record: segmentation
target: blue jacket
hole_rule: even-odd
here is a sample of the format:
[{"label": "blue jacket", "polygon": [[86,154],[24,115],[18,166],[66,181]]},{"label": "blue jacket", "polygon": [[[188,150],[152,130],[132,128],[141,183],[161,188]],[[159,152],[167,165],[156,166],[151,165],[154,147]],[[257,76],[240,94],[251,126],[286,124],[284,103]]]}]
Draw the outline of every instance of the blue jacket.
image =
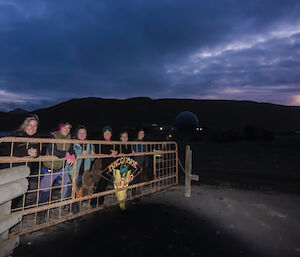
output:
[{"label": "blue jacket", "polygon": [[[92,169],[91,168],[91,162],[95,159],[93,158],[86,158],[84,164],[84,171]],[[74,144],[74,148],[76,156],[83,155],[83,153],[82,148],[80,144]],[[78,180],[79,172],[81,164],[83,159],[77,159],[76,174],[76,181]],[[87,152],[88,155],[92,154],[92,151],[96,151],[94,150],[94,146],[90,144],[86,144]],[[67,165],[66,166],[66,171],[70,171],[71,180],[72,178],[73,180],[73,166]]]}]

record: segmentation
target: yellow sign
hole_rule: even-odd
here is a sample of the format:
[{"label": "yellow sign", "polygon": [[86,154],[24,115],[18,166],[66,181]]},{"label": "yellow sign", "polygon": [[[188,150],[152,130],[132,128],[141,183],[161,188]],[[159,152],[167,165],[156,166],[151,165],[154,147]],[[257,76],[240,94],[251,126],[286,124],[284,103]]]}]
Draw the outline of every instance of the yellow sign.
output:
[{"label": "yellow sign", "polygon": [[121,157],[112,163],[108,166],[109,172],[113,172],[113,184],[115,189],[124,189],[117,192],[116,191],[116,196],[119,202],[120,202],[119,205],[122,211],[126,209],[124,200],[125,201],[127,193],[127,188],[129,184],[134,178],[134,177],[138,175],[136,172],[138,167],[138,163],[134,160],[128,157]]}]

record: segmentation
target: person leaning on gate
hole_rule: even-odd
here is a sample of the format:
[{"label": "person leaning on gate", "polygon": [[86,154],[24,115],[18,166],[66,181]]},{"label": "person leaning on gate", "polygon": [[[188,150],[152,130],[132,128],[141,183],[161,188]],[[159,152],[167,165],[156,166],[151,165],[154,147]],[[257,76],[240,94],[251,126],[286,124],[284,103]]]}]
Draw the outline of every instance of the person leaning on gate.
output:
[{"label": "person leaning on gate", "polygon": [[[43,166],[41,170],[40,189],[39,194],[39,203],[41,204],[45,203],[49,201],[51,188],[56,180],[62,187],[61,187],[63,199],[71,196],[72,182],[69,173],[63,170],[64,166],[64,160],[59,160],[57,161],[44,161]],[[49,143],[49,144],[46,150],[46,155],[51,156],[53,151],[53,156],[61,158],[67,158],[66,164],[72,166],[75,161],[75,154],[72,143]],[[64,122],[59,125],[59,131],[53,132],[51,134],[51,138],[58,139],[64,139],[66,140],[71,139],[70,130],[72,126],[69,122]],[[53,149],[51,148],[53,144]]]},{"label": "person leaning on gate", "polygon": [[[114,188],[117,189],[124,188],[124,190],[116,192],[116,196],[119,202],[120,209],[121,211],[125,211],[126,210],[126,206],[124,202],[122,202],[126,199],[127,195],[127,189],[126,189],[131,182],[134,178],[132,171],[128,169],[128,165],[127,164],[120,166],[120,169],[114,169],[113,172],[113,180]],[[120,140],[123,144],[117,145],[118,157],[119,158],[127,154],[129,154],[133,153],[132,146],[131,144],[126,144],[128,140],[128,133],[125,129],[120,132]],[[135,190],[134,188],[133,191]]]},{"label": "person leaning on gate", "polygon": [[[94,158],[88,158],[82,159],[78,158],[76,165],[76,177],[77,193],[77,197],[85,196],[92,193],[93,187],[94,187],[91,174],[91,164]],[[75,139],[83,141],[79,143],[74,144],[75,156],[85,155],[91,155],[95,154],[95,150],[93,144],[83,143],[87,138],[87,128],[83,125],[79,125],[76,129],[75,135]],[[67,165],[65,170],[73,171],[73,166]],[[71,180],[73,180],[73,172],[70,172]]]},{"label": "person leaning on gate", "polygon": [[[100,159],[96,159],[93,165],[92,170],[92,175],[94,179],[96,186],[94,193],[102,192],[105,191],[108,185],[109,181],[105,178],[105,174],[103,174],[104,170],[114,161],[117,154],[117,150],[116,152],[112,144],[102,144],[101,147],[101,154],[106,154],[108,157]],[[103,138],[105,142],[110,142],[112,137],[112,129],[110,126],[107,126],[103,127],[102,132]],[[95,207],[97,203],[97,199],[95,197],[91,202],[92,206]],[[103,204],[104,200],[104,197],[100,197],[98,201],[99,205]]]},{"label": "person leaning on gate", "polygon": [[[144,179],[144,181],[148,180],[144,177],[145,171],[144,172],[145,164],[145,155],[137,155],[139,156],[134,156],[133,158],[138,164],[142,171],[142,172],[135,177],[132,183],[132,184],[136,184],[141,183]],[[146,146],[142,144],[134,144],[133,147],[133,151],[136,153],[146,152]],[[144,140],[145,135],[145,131],[142,129],[138,129],[137,138],[136,137],[135,141],[143,142]],[[132,191],[132,195],[135,196],[140,194],[141,192],[140,188],[133,188]]]},{"label": "person leaning on gate", "polygon": [[[37,131],[39,123],[38,116],[33,114],[25,118],[25,119],[19,128],[12,132],[12,137],[36,138],[37,138]],[[40,147],[39,143],[15,142],[13,146],[13,156],[18,157],[31,157],[35,158],[39,157],[40,153]],[[22,202],[23,196],[20,196],[12,200],[12,209],[20,207]],[[29,162],[28,165],[31,171],[31,174],[35,174],[38,170],[38,162]],[[4,152],[5,156],[11,156],[11,143],[6,143]],[[21,166],[26,164],[22,162],[20,163],[13,163],[11,167]],[[10,164],[5,164],[0,168],[9,168]],[[33,187],[32,186],[31,179],[29,179],[29,188]],[[26,204],[32,204],[31,202]]]},{"label": "person leaning on gate", "polygon": [[[134,157],[135,161],[137,161],[139,165],[142,169],[142,172],[137,180],[137,181],[141,182],[142,181],[147,181],[153,179],[153,176],[151,168],[149,164],[151,163],[150,157],[146,155],[140,155]],[[144,144],[134,144],[133,147],[134,152],[139,153],[143,152],[147,152],[147,146]],[[137,138],[134,140],[140,142],[144,142],[145,140],[145,130],[141,128],[142,129],[138,129]]]},{"label": "person leaning on gate", "polygon": [[[39,123],[39,121],[38,116],[33,114],[25,118],[25,119],[19,128],[12,132],[11,136],[14,137],[37,138],[37,131]],[[13,146],[13,156],[18,157],[31,157],[35,158],[39,156],[40,154],[40,147],[39,143],[16,142],[15,142]],[[5,147],[4,154],[6,156],[10,156],[11,154],[11,143],[5,143]],[[25,164],[24,162],[20,163],[13,163],[12,165],[13,167],[22,165],[26,165]],[[11,165],[8,164],[4,164],[6,165],[0,168],[7,168]],[[29,167],[31,168],[32,164],[33,163],[29,163]]]},{"label": "person leaning on gate", "polygon": [[[117,145],[117,150],[119,153],[120,154],[129,154],[133,153],[132,146],[133,145],[127,144],[122,144],[121,146]],[[128,132],[124,130],[123,129],[120,133],[120,141],[124,143],[128,142]]]}]

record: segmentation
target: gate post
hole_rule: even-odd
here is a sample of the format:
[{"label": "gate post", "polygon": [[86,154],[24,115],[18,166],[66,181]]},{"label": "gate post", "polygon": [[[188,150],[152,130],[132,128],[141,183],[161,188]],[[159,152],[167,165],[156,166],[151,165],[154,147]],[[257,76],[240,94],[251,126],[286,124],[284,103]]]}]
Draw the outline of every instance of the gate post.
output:
[{"label": "gate post", "polygon": [[192,180],[199,181],[199,177],[200,176],[191,174],[192,170],[192,151],[190,147],[190,145],[186,145],[186,151],[185,168],[185,192],[184,196],[188,198],[191,197],[191,182]]},{"label": "gate post", "polygon": [[28,166],[20,166],[16,167],[5,169],[0,170],[0,257],[8,256],[12,253],[13,249],[17,247],[19,243],[19,237],[8,238],[9,229],[14,226],[22,220],[22,212],[11,213],[11,203],[13,199],[23,194],[27,191],[28,186],[28,182],[26,178],[30,173],[30,170]]}]

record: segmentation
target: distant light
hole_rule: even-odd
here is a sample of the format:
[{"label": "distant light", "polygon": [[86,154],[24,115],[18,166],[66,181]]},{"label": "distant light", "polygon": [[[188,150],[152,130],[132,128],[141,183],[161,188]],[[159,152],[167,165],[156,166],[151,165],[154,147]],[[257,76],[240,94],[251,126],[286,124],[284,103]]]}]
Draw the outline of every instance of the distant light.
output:
[{"label": "distant light", "polygon": [[159,124],[157,124],[153,123],[152,126],[155,127]]},{"label": "distant light", "polygon": [[167,136],[170,138],[173,136],[171,134]]},{"label": "distant light", "polygon": [[160,130],[163,130],[163,127],[160,127]]},{"label": "distant light", "polygon": [[199,129],[197,126],[196,130],[198,131],[202,131],[204,129],[200,127]]}]

